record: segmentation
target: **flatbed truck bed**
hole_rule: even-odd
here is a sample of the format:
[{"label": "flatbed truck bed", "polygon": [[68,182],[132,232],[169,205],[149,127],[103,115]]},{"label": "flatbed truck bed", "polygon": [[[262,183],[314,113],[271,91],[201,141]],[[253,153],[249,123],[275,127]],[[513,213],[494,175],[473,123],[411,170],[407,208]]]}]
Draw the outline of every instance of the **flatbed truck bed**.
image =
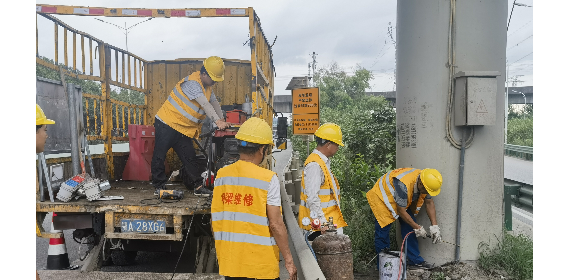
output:
[{"label": "flatbed truck bed", "polygon": [[[104,214],[104,237],[109,238],[182,241],[182,229],[188,228],[190,216],[198,214],[210,214],[211,198],[194,196],[192,192],[187,190],[182,183],[174,182],[166,185],[166,189],[173,189],[184,190],[184,197],[181,201],[168,200],[160,202],[154,194],[154,187],[147,181],[121,181],[110,182],[111,188],[104,192],[104,196],[124,196],[122,200],[89,201],[85,198],[73,199],[69,202],[62,202],[56,199],[52,202],[48,200],[36,203],[37,221],[39,226],[48,212],[60,213],[64,215],[69,214]],[[128,233],[120,232],[120,226],[121,219],[133,219],[162,220],[166,222],[167,233],[159,234],[137,233]],[[41,228],[42,237],[50,238],[54,236]],[[168,233],[170,228],[174,229],[172,233]]]}]

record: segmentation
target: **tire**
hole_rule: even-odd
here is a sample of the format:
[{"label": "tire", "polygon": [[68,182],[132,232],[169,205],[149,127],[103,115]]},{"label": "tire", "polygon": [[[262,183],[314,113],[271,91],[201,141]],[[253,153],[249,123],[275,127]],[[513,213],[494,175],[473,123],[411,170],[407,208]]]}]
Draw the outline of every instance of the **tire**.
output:
[{"label": "tire", "polygon": [[111,253],[111,258],[114,265],[120,266],[124,266],[131,265],[135,264],[135,259],[137,255],[138,251],[129,251],[117,250],[113,250]]}]

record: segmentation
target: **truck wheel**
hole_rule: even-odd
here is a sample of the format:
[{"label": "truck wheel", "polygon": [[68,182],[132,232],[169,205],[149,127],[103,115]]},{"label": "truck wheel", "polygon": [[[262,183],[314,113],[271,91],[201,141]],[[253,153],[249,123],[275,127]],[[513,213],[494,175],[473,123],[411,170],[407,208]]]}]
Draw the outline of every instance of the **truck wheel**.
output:
[{"label": "truck wheel", "polygon": [[117,250],[113,250],[111,253],[111,258],[114,265],[122,266],[131,265],[135,264],[135,260],[138,251],[129,251]]}]

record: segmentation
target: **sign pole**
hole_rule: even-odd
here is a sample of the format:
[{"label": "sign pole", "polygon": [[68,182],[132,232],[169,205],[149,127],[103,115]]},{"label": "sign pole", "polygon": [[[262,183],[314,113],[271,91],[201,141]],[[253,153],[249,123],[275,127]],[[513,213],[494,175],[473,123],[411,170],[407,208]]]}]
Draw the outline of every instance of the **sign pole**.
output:
[{"label": "sign pole", "polygon": [[307,158],[310,154],[310,150],[309,137],[310,139],[309,135],[306,135],[307,147]]}]

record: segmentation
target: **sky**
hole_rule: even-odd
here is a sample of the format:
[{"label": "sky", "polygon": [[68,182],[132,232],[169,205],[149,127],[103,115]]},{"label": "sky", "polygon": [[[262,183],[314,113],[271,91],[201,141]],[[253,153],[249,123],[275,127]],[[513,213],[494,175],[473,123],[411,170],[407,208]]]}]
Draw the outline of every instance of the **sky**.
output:
[{"label": "sky", "polygon": [[[395,89],[395,47],[388,33],[388,28],[393,28],[393,35],[395,39],[397,1],[381,0],[372,1],[364,0],[348,4],[344,1],[178,1],[171,0],[155,1],[144,0],[136,1],[97,0],[87,1],[51,0],[50,5],[81,5],[95,7],[141,8],[232,8],[253,7],[258,15],[267,40],[271,43],[277,37],[273,50],[274,63],[276,71],[275,84],[275,94],[291,94],[285,89],[292,77],[308,75],[308,63],[312,61],[310,54],[316,53],[317,68],[325,67],[335,62],[351,75],[358,65],[372,71],[374,76],[369,91],[391,91]],[[250,60],[249,47],[243,45],[249,37],[248,18],[156,18],[133,27],[128,34],[128,50],[146,60],[168,60],[180,58],[201,58],[214,55],[226,58]],[[507,40],[507,58],[509,62],[509,81],[515,81],[515,85],[522,86],[533,85],[532,73],[533,67],[533,48],[533,7],[515,6],[511,18]],[[122,29],[95,19],[101,19],[109,23],[128,27],[145,20],[144,18],[91,17],[55,15],[72,27],[92,35],[112,45],[125,49],[125,36]],[[40,55],[54,58],[53,35],[53,24],[42,17],[38,17],[39,43]],[[532,0],[520,0],[516,2],[532,6]],[[513,5],[509,0],[509,14]],[[47,4],[43,1],[36,4]],[[63,38],[60,30],[61,43]]]}]

